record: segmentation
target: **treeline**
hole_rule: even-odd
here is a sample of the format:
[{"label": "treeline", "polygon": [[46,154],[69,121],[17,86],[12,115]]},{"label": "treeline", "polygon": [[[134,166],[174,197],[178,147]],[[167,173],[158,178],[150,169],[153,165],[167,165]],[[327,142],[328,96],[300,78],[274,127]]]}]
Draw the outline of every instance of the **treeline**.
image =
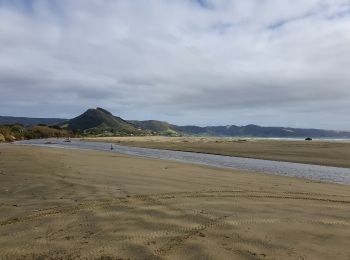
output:
[{"label": "treeline", "polygon": [[13,125],[0,125],[0,142],[10,142],[18,140],[35,139],[55,137],[61,138],[64,137],[73,137],[73,133],[67,130],[60,129],[44,125],[39,125],[31,127],[25,127],[19,124]]}]

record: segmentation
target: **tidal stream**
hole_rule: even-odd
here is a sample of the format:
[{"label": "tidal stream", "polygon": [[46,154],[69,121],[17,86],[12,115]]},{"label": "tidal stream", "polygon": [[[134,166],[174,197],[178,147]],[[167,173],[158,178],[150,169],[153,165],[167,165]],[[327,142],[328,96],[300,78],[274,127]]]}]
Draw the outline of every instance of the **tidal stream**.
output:
[{"label": "tidal stream", "polygon": [[218,167],[250,171],[285,176],[304,178],[314,180],[332,182],[350,185],[350,168],[344,168],[285,162],[246,158],[198,153],[177,151],[155,149],[132,147],[124,146],[113,144],[113,150],[111,150],[111,143],[95,142],[89,142],[72,139],[71,142],[67,142],[63,139],[36,139],[36,140],[17,141],[16,144],[25,145],[31,145],[49,147],[77,149],[84,149],[102,151],[106,151],[114,153],[120,153],[130,155],[165,160],[169,160],[189,163],[200,164]]}]

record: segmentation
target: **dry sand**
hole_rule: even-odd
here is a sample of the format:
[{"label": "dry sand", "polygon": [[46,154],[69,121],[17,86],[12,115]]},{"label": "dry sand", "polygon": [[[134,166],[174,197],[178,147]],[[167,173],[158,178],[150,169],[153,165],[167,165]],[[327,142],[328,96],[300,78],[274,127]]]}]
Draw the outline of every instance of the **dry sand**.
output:
[{"label": "dry sand", "polygon": [[173,150],[188,151],[223,155],[243,157],[262,159],[303,163],[343,167],[350,168],[350,142],[328,141],[295,141],[273,140],[246,139],[228,138],[204,137],[171,137],[147,136],[145,137],[114,137],[84,138],[87,140],[94,141],[115,142],[122,145]]},{"label": "dry sand", "polygon": [[322,183],[308,180],[237,171],[194,165],[132,157],[104,152],[70,150],[9,145],[0,145],[0,259],[230,259],[350,259],[350,186]]}]

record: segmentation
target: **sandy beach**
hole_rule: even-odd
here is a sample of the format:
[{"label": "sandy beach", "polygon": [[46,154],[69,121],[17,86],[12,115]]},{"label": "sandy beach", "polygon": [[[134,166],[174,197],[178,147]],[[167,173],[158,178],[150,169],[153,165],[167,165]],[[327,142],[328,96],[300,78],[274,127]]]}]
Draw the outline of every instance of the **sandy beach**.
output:
[{"label": "sandy beach", "polygon": [[233,156],[271,160],[311,164],[333,166],[350,168],[350,142],[334,141],[313,141],[275,140],[227,138],[213,137],[172,137],[146,136],[144,137],[108,137],[84,138],[84,140],[117,143],[121,145],[150,148],[152,148],[195,152]]},{"label": "sandy beach", "polygon": [[3,144],[0,149],[0,259],[194,259],[350,259],[350,186],[255,173],[236,171],[203,166],[133,157],[113,153],[22,146]]}]

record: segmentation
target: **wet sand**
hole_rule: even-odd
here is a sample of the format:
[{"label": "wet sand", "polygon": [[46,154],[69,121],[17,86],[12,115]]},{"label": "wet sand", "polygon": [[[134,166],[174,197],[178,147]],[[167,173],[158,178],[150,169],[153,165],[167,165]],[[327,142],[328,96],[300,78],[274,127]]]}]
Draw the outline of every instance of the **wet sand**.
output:
[{"label": "wet sand", "polygon": [[148,136],[146,137],[113,137],[85,138],[85,140],[94,141],[115,142],[121,145],[141,147],[196,152],[223,155],[270,160],[323,165],[350,168],[350,142],[330,141],[296,141],[274,140],[246,139],[206,137],[170,137]]},{"label": "wet sand", "polygon": [[276,176],[134,157],[112,153],[10,145],[0,145],[0,259],[63,259],[193,259],[350,259],[350,186]]}]

